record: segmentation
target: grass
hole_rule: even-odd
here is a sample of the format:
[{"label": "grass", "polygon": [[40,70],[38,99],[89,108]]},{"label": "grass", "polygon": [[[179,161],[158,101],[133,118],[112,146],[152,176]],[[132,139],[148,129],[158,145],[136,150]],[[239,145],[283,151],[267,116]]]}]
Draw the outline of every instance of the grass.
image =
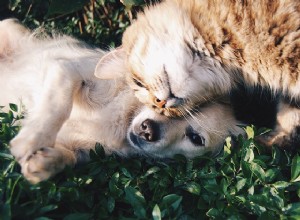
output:
[{"label": "grass", "polygon": [[73,169],[68,168],[54,178],[36,185],[32,185],[26,181],[20,173],[20,167],[9,153],[8,142],[18,132],[18,126],[14,126],[19,119],[13,112],[18,112],[17,105],[11,105],[11,110],[0,114],[1,127],[0,132],[1,147],[0,152],[0,191],[1,203],[0,216],[5,219],[89,219],[223,219],[300,219],[300,155],[291,155],[287,152],[274,147],[271,153],[267,153],[264,148],[254,143],[253,136],[260,133],[252,126],[246,127],[247,137],[238,136],[235,148],[231,146],[228,138],[224,146],[224,152],[216,158],[206,155],[190,160],[180,155],[167,162],[161,161],[154,161],[148,158],[141,158],[123,159],[114,155],[106,157],[101,146],[95,145],[95,151],[90,152],[91,161],[87,164]]},{"label": "grass", "polygon": [[[253,137],[263,132],[252,126],[245,127],[247,137],[238,137],[236,143],[233,148],[227,138],[223,153],[215,158],[206,155],[190,160],[180,155],[169,161],[155,161],[148,158],[141,158],[123,159],[115,155],[105,156],[100,145],[95,146],[95,151],[90,152],[91,160],[88,164],[73,168],[68,168],[54,178],[36,185],[32,185],[26,181],[20,173],[20,167],[9,153],[8,142],[18,133],[18,107],[12,103],[8,112],[0,111],[0,219],[62,219],[66,220],[73,219],[177,219],[300,219],[300,156],[275,147],[269,152],[254,142]],[[70,34],[102,47],[119,45],[122,32],[129,23],[124,7],[116,0],[103,1],[99,0],[91,2],[80,0],[76,8],[60,7],[54,5],[58,0],[47,1],[37,0],[20,1],[16,0],[6,0],[6,6],[0,5],[1,15],[18,17],[23,23],[33,28],[43,26],[49,30],[57,29],[63,33]],[[138,2],[126,0],[131,4]]]}]

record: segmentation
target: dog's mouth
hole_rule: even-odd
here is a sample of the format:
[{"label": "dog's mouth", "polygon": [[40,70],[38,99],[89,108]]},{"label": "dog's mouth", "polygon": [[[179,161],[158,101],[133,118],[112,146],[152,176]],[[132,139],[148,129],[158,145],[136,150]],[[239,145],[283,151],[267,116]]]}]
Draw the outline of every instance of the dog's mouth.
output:
[{"label": "dog's mouth", "polygon": [[136,149],[145,151],[148,146],[150,146],[154,145],[161,140],[161,130],[160,125],[159,123],[155,121],[150,119],[145,119],[140,125],[136,125],[129,133],[128,136],[129,140],[131,143]]},{"label": "dog's mouth", "polygon": [[131,142],[133,147],[140,149],[138,150],[143,150],[142,144],[143,145],[141,142],[141,139],[139,138],[138,137],[135,133],[134,135],[134,132],[130,132],[129,135],[130,142]]}]

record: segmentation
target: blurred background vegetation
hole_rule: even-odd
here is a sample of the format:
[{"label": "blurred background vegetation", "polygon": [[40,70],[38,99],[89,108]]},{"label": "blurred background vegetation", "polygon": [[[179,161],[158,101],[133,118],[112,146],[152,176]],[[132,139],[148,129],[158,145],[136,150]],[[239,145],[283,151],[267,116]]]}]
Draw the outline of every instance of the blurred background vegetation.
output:
[{"label": "blurred background vegetation", "polygon": [[44,27],[46,31],[50,33],[54,30],[64,34],[72,35],[104,49],[120,45],[122,34],[125,29],[130,23],[130,18],[135,15],[137,11],[141,10],[142,6],[150,0],[126,0],[122,1],[118,0],[0,0],[0,20],[12,17],[17,18],[29,27],[33,29],[40,27]]}]

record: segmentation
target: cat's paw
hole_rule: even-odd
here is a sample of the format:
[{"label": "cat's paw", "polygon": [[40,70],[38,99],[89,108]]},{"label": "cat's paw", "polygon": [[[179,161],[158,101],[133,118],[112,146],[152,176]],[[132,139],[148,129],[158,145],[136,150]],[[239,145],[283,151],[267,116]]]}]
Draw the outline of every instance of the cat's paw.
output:
[{"label": "cat's paw", "polygon": [[22,172],[25,177],[29,182],[34,183],[34,184],[48,179],[64,169],[66,165],[66,161],[64,157],[64,154],[59,149],[55,148],[46,147],[38,150],[30,155],[26,159],[21,161],[20,163],[22,168]]},{"label": "cat's paw", "polygon": [[257,136],[255,140],[259,143],[265,146],[270,147],[274,145],[275,145],[281,148],[288,150],[292,152],[296,152],[300,147],[300,126],[298,126],[293,129],[293,131],[289,133],[281,131],[282,132],[277,132],[273,131],[260,136]]},{"label": "cat's paw", "polygon": [[272,131],[265,134],[255,137],[255,141],[260,144],[269,148],[270,148],[275,145],[281,148],[290,149],[293,138],[292,140],[292,134],[289,134],[285,132],[280,132]]}]

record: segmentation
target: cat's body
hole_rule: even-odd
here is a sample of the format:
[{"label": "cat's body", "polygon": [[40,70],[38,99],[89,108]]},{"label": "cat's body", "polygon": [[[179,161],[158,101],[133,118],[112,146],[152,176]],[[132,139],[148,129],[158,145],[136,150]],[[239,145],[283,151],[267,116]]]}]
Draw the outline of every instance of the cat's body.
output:
[{"label": "cat's body", "polygon": [[[25,177],[32,182],[37,182],[46,179],[60,171],[67,165],[71,166],[88,159],[89,150],[93,149],[97,141],[103,146],[106,153],[114,152],[123,156],[129,156],[135,154],[160,158],[171,157],[175,154],[181,153],[189,157],[200,155],[208,151],[217,152],[221,149],[226,136],[242,132],[232,113],[230,106],[225,104],[210,103],[193,117],[189,117],[181,120],[168,118],[158,114],[142,105],[136,98],[123,77],[115,80],[99,80],[93,75],[97,62],[106,53],[96,48],[92,48],[82,42],[67,36],[62,36],[53,38],[46,36],[38,37],[14,20],[0,21],[0,90],[0,106],[6,106],[10,103],[23,104],[25,108],[25,118],[21,122],[22,127],[20,131],[10,144],[10,150],[20,164]],[[120,60],[114,58],[114,63],[106,68],[106,72],[123,72],[125,68]]]},{"label": "cat's body", "polygon": [[[175,116],[187,114],[197,105],[220,96],[229,92],[242,77],[248,85],[258,84],[269,88],[275,92],[280,92],[296,100],[300,100],[300,0],[248,0],[244,1],[226,0],[166,0],[159,4],[146,8],[144,13],[139,14],[136,21],[126,30],[123,39],[123,49],[119,50],[118,55],[127,59],[129,76],[129,83],[133,88],[137,97],[143,102],[151,106],[159,112],[169,116]],[[299,123],[299,116],[295,124]]]}]

